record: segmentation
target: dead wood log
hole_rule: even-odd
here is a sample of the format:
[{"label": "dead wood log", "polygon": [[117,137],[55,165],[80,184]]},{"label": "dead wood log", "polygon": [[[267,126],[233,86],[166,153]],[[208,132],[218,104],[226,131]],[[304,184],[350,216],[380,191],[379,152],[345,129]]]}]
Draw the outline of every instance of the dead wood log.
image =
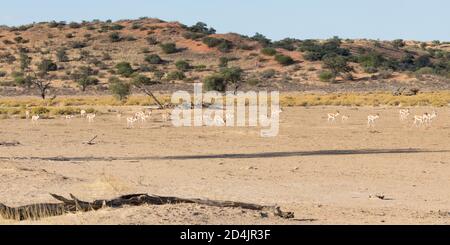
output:
[{"label": "dead wood log", "polygon": [[20,142],[16,141],[6,142],[8,141],[1,141],[0,144],[0,146],[16,146],[20,145]]},{"label": "dead wood log", "polygon": [[178,204],[182,203],[203,205],[216,207],[229,208],[239,208],[265,212],[269,212],[275,216],[287,219],[295,217],[293,212],[284,212],[277,206],[268,206],[248,203],[229,201],[222,201],[202,199],[193,199],[174,197],[162,196],[143,194],[133,194],[121,196],[110,200],[96,200],[92,202],[83,201],[70,194],[71,200],[55,194],[49,194],[62,203],[50,203],[34,204],[13,208],[0,204],[0,216],[5,219],[22,220],[36,220],[41,218],[62,215],[66,213],[81,212],[86,212],[107,207],[116,208],[120,208],[124,206],[138,206],[146,204],[151,205],[155,205]]}]

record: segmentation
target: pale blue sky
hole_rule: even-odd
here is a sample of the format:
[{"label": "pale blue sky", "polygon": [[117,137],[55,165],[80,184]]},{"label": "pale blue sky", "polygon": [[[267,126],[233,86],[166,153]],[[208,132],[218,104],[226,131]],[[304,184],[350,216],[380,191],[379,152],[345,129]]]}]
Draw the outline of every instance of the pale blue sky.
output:
[{"label": "pale blue sky", "polygon": [[249,35],[259,32],[274,40],[286,37],[293,37],[301,39],[316,38],[327,38],[337,35],[343,38],[366,38],[387,40],[399,38],[405,39],[450,41],[450,1],[446,0],[305,0],[168,0],[161,1],[139,0],[73,0],[69,1],[57,0],[15,0],[13,1],[2,1],[0,21],[0,25],[17,25],[43,21],[55,20],[76,21],[98,19],[131,19],[143,16],[154,17],[169,21],[177,20],[185,24],[191,25],[198,21],[202,21],[214,27],[219,33],[234,32]]}]

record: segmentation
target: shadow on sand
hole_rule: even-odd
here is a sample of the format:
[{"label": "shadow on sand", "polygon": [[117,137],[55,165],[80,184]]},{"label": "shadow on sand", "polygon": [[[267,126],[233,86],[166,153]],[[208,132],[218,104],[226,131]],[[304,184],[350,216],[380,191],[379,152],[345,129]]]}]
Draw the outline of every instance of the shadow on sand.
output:
[{"label": "shadow on sand", "polygon": [[450,152],[449,150],[429,150],[409,148],[410,149],[366,149],[344,150],[329,150],[307,151],[276,152],[252,153],[226,154],[193,155],[167,156],[160,157],[156,156],[106,157],[66,157],[62,156],[52,157],[0,157],[0,160],[39,160],[44,161],[67,162],[108,161],[130,161],[153,160],[181,160],[204,159],[243,159],[266,158],[277,158],[301,156],[329,156],[352,155],[365,155],[388,154],[405,154],[428,153],[443,153]]}]

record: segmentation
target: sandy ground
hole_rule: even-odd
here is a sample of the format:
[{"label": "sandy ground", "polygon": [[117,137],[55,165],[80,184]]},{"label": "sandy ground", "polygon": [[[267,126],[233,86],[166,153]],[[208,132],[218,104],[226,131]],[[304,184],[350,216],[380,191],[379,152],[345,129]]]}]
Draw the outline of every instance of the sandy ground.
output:
[{"label": "sandy ground", "polygon": [[[15,222],[0,219],[1,224],[235,224],[450,224],[450,112],[448,108],[437,109],[439,116],[430,128],[411,128],[412,122],[403,123],[398,120],[398,108],[337,108],[329,107],[301,108],[285,108],[281,116],[280,136],[273,138],[260,138],[260,128],[175,128],[154,116],[151,121],[132,129],[127,129],[123,118],[120,122],[115,115],[101,115],[91,124],[78,117],[67,123],[64,119],[43,120],[34,126],[29,120],[14,119],[0,120],[0,141],[19,141],[22,145],[13,147],[0,146],[0,202],[10,206],[15,206],[40,202],[54,202],[48,193],[67,195],[71,193],[84,200],[111,198],[124,194],[139,193],[239,201],[281,206],[284,211],[295,211],[295,219],[287,220],[271,216],[263,217],[259,212],[228,208],[216,208],[190,204],[174,205],[129,207],[118,209],[105,209],[94,212],[71,214],[34,221]],[[326,123],[326,114],[337,110],[351,117],[347,122]],[[375,129],[366,128],[366,117],[372,113],[381,113]],[[82,144],[95,135],[99,135],[95,145]],[[74,158],[68,161],[49,161],[47,157]],[[432,108],[412,108],[413,113],[422,113]],[[383,200],[374,195],[384,195]],[[127,108],[135,111],[139,108]]]}]

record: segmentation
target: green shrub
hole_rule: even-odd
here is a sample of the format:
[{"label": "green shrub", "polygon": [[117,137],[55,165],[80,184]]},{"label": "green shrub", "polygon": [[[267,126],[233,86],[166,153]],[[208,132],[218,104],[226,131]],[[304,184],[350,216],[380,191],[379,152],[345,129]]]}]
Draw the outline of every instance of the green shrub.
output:
[{"label": "green shrub", "polygon": [[252,85],[250,86],[255,86],[259,84],[260,82],[261,81],[256,78],[251,78],[247,80],[247,84]]},{"label": "green shrub", "polygon": [[56,54],[57,58],[58,61],[61,62],[68,62],[69,60],[68,56],[67,55],[66,50],[65,48],[62,48],[58,49]]},{"label": "green shrub", "polygon": [[117,64],[116,65],[115,67],[117,71],[117,74],[121,75],[125,77],[130,77],[134,72],[134,71],[130,63],[126,62],[121,62]]},{"label": "green shrub", "polygon": [[208,47],[213,48],[211,47],[216,47],[222,52],[228,52],[232,49],[233,45],[234,44],[230,41],[225,39],[219,38],[210,37],[206,37],[202,39],[203,43],[207,45]]},{"label": "green shrub", "polygon": [[164,44],[160,44],[160,46],[162,50],[165,54],[172,54],[178,52],[178,50],[175,43],[162,43]]},{"label": "green shrub", "polygon": [[158,44],[158,42],[156,38],[151,36],[150,36],[146,38],[147,43],[150,45],[154,45]]},{"label": "green shrub", "polygon": [[261,78],[267,79],[272,78],[276,75],[276,71],[273,69],[268,69],[261,72]]},{"label": "green shrub", "polygon": [[397,49],[405,46],[405,42],[401,39],[395,39],[397,40],[393,40],[392,43],[393,47],[397,48]]},{"label": "green shrub", "polygon": [[187,61],[183,60],[178,60],[175,64],[176,68],[180,71],[186,71],[192,68],[191,67],[191,66]]},{"label": "green shrub", "polygon": [[199,39],[204,37],[206,35],[202,33],[192,32],[188,31],[188,32],[183,33],[183,37],[187,39],[195,40],[199,40]]},{"label": "green shrub", "polygon": [[171,81],[176,80],[184,80],[186,77],[184,73],[180,71],[172,71],[167,74],[167,80]]},{"label": "green shrub", "polygon": [[117,32],[114,32],[110,34],[109,37],[110,41],[113,42],[118,42],[122,41],[122,39],[121,35]]},{"label": "green shrub", "polygon": [[331,71],[329,71],[325,70],[325,71],[320,72],[319,77],[319,79],[323,82],[334,82],[335,76]]},{"label": "green shrub", "polygon": [[81,49],[87,47],[87,43],[80,41],[75,41],[70,44],[70,45],[72,49]]},{"label": "green shrub", "polygon": [[81,24],[80,24],[76,22],[71,22],[70,24],[69,22],[69,27],[75,29],[77,29],[81,27]]},{"label": "green shrub", "polygon": [[145,56],[145,61],[151,64],[159,64],[163,63],[163,60],[156,54],[153,54]]},{"label": "green shrub", "polygon": [[215,34],[216,32],[217,31],[213,28],[208,28],[206,23],[201,22],[197,22],[196,24],[192,26],[187,28],[190,32],[199,33],[206,35]]},{"label": "green shrub", "polygon": [[51,71],[55,71],[59,68],[58,67],[52,60],[48,59],[43,59],[38,65],[38,69],[40,73],[44,74]]},{"label": "green shrub", "polygon": [[215,74],[205,78],[203,82],[204,86],[204,88],[208,91],[218,91],[222,92],[225,91],[226,87],[226,83],[223,77],[219,74]]},{"label": "green shrub", "polygon": [[258,42],[264,47],[265,47],[271,44],[272,43],[270,39],[267,38],[263,35],[259,33],[256,33],[252,38],[251,36],[251,40],[257,41]]},{"label": "green shrub", "polygon": [[288,66],[289,65],[294,64],[294,60],[289,56],[284,55],[280,54],[279,54],[275,56],[275,60],[280,64],[284,66]]},{"label": "green shrub", "polygon": [[109,89],[112,94],[118,99],[122,101],[123,100],[127,98],[130,94],[131,92],[131,88],[130,84],[126,83],[122,80],[116,77],[111,77],[109,80]]},{"label": "green shrub", "polygon": [[32,108],[31,113],[34,115],[45,115],[49,113],[51,111],[48,108],[44,107],[34,107],[36,108]]},{"label": "green shrub", "polygon": [[272,56],[276,55],[277,53],[276,49],[270,47],[266,47],[266,48],[261,49],[261,52],[263,55]]},{"label": "green shrub", "polygon": [[5,77],[7,74],[8,73],[4,71],[0,71],[0,77]]},{"label": "green shrub", "polygon": [[124,29],[124,26],[117,24],[115,24],[111,26],[110,29],[112,30],[116,30],[116,31]]}]

